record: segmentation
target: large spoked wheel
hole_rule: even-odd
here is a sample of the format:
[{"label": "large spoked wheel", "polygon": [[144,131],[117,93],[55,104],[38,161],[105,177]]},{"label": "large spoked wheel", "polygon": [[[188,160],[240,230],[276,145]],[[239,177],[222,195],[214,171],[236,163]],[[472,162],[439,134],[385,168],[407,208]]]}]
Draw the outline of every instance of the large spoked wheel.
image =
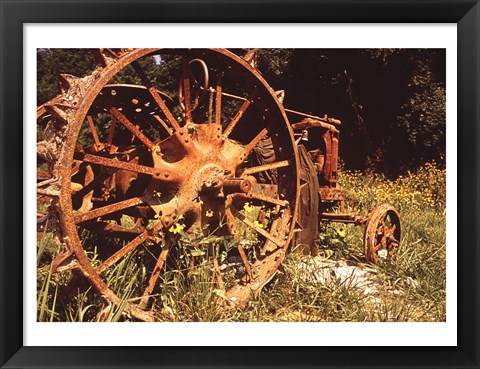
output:
[{"label": "large spoked wheel", "polygon": [[[223,298],[230,305],[241,306],[269,280],[283,260],[293,233],[298,196],[297,153],[284,110],[263,78],[241,58],[223,49],[180,50],[135,49],[126,51],[109,51],[102,68],[96,70],[93,75],[73,83],[67,94],[76,105],[66,119],[66,142],[57,166],[61,183],[61,194],[58,204],[59,219],[65,242],[77,261],[80,270],[104,299],[117,306],[125,306],[124,311],[139,320],[154,320],[154,298],[166,293],[158,282],[176,267],[189,246],[209,256],[219,288],[224,291]],[[159,68],[166,58],[179,62],[170,71],[182,86],[180,99],[172,99],[160,92],[163,86],[153,86],[144,66],[156,59]],[[196,97],[205,91],[189,70],[195,63],[207,67],[210,74],[208,90],[210,99],[200,99]],[[134,262],[132,272],[127,300],[112,275]],[[118,84],[123,69],[132,67],[142,85]],[[232,242],[208,243],[209,236],[218,236]],[[179,239],[189,239],[190,243],[178,243]]]},{"label": "large spoked wheel", "polygon": [[375,208],[369,215],[366,226],[364,236],[364,243],[366,260],[374,264],[394,260],[398,252],[400,244],[401,230],[399,214],[393,206],[387,203],[384,203]]}]

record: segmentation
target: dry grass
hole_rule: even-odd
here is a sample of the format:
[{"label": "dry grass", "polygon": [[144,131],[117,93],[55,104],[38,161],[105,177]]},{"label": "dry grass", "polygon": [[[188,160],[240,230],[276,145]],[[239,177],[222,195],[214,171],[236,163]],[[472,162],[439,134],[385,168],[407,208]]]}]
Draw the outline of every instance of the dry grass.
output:
[{"label": "dry grass", "polygon": [[[189,254],[178,267],[165,273],[159,282],[159,295],[154,306],[158,321],[247,321],[251,322],[278,321],[446,321],[446,224],[445,201],[445,171],[437,168],[436,163],[428,163],[416,173],[410,173],[395,180],[388,180],[380,176],[364,176],[356,172],[343,173],[339,181],[347,190],[350,201],[347,205],[349,209],[365,213],[379,203],[387,201],[395,205],[399,211],[402,223],[401,249],[395,263],[379,266],[363,265],[363,229],[348,225],[322,225],[320,255],[315,260],[293,253],[289,254],[278,273],[257,297],[251,300],[244,309],[221,308],[217,302],[221,295],[212,272],[212,267],[207,257],[192,270],[184,272]],[[106,307],[87,286],[68,298],[64,293],[73,275],[69,273],[51,275],[49,264],[58,251],[49,234],[45,233],[38,242],[37,266],[37,317],[39,321],[96,321],[103,310],[102,319],[107,321],[128,320],[122,313],[123,305]],[[136,289],[146,277],[142,262],[132,256],[123,260],[104,276],[106,281],[125,303],[135,295]],[[358,275],[365,275],[367,283],[358,283]],[[231,242],[216,237],[213,242]],[[351,270],[351,274],[340,273],[339,270]],[[326,269],[330,278],[321,277]]]}]

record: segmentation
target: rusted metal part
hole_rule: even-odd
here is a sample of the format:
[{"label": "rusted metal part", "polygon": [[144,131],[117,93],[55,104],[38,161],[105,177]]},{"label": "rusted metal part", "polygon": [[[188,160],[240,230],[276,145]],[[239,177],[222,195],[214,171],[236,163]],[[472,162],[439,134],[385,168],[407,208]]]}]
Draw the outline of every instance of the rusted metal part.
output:
[{"label": "rusted metal part", "polygon": [[[144,245],[158,242],[181,226],[189,233],[194,229],[217,229],[222,235],[244,223],[258,238],[257,252],[248,251],[241,246],[233,250],[243,261],[245,272],[239,286],[228,286],[217,276],[220,288],[228,288],[227,294],[229,303],[242,305],[267,282],[285,256],[295,222],[298,193],[298,177],[296,167],[296,148],[293,142],[293,133],[283,109],[274,92],[257,72],[242,59],[222,49],[167,50],[169,54],[177,52],[187,61],[193,61],[208,71],[211,65],[220,74],[230,74],[249,97],[230,121],[223,121],[223,99],[235,95],[225,91],[219,76],[214,87],[203,84],[186,69],[194,68],[191,62],[187,63],[179,82],[184,94],[184,116],[175,117],[169,98],[157,90],[148,79],[137,60],[163,51],[159,49],[137,49],[117,51],[102,49],[99,53],[101,64],[91,75],[80,79],[67,77],[60,102],[50,109],[56,113],[52,118],[52,139],[56,146],[49,149],[50,141],[45,141],[46,157],[51,158],[54,178],[60,178],[60,197],[50,205],[59,222],[59,233],[82,273],[107,303],[119,305],[121,301],[103,280],[103,272]],[[152,321],[153,315],[143,310],[156,286],[168,252],[164,246],[141,294],[125,306],[125,312],[136,319]],[[79,236],[79,228],[110,238],[118,237],[127,240],[126,245],[93,263],[87,255],[88,247]],[[249,167],[249,158],[257,144],[266,137],[273,137],[276,161],[263,166]],[[193,114],[199,90],[201,95],[211,90],[215,102],[214,123],[204,124]],[[113,85],[109,84],[114,75],[131,64],[145,86]],[[243,214],[242,208],[248,200],[270,209],[273,219],[259,217],[251,219]],[[245,113],[252,104],[263,114],[261,126],[244,120]],[[78,140],[80,129],[86,119],[94,145],[86,148]],[[257,176],[274,170],[276,182],[257,183]],[[113,116],[109,123],[97,118],[107,110]],[[135,226],[125,226],[119,221],[125,216],[135,222]],[[235,224],[225,228],[221,223],[224,216]],[[158,130],[158,136],[151,137],[151,127]],[[261,252],[262,260],[251,259]],[[216,261],[216,274],[221,269]],[[244,177],[234,174],[247,172]]]},{"label": "rusted metal part", "polygon": [[251,182],[247,179],[239,178],[231,178],[223,181],[223,190],[225,194],[230,194],[234,193],[241,192],[247,193],[251,191],[252,187],[252,186]]},{"label": "rusted metal part", "polygon": [[156,167],[149,167],[128,162],[98,156],[90,154],[86,154],[82,160],[87,163],[96,164],[109,168],[121,169],[127,171],[144,174],[150,175],[159,180],[164,181],[169,181],[176,182],[180,181],[180,176],[172,171],[172,166],[166,163],[162,164],[157,164]]},{"label": "rusted metal part", "polygon": [[286,206],[288,205],[288,201],[284,200],[277,199],[277,198],[265,195],[261,193],[255,192],[248,192],[244,193],[235,193],[234,196],[237,197],[242,197],[246,199],[254,199],[273,204],[282,206]]},{"label": "rusted metal part", "polygon": [[239,245],[237,249],[239,253],[244,266],[246,270],[246,273],[248,277],[249,282],[250,281],[254,280],[254,275],[253,275],[249,260],[242,245]]},{"label": "rusted metal part", "polygon": [[141,234],[146,229],[138,224],[138,223],[132,227],[125,227],[117,224],[99,221],[97,219],[96,221],[82,224],[82,226],[91,231],[95,233],[110,235],[114,237],[125,239],[130,239],[135,236]]},{"label": "rusted metal part", "polygon": [[238,160],[241,163],[249,156],[251,152],[260,141],[261,140],[267,136],[269,131],[266,127],[260,131],[250,143],[242,150]]},{"label": "rusted metal part", "polygon": [[223,76],[221,71],[220,70],[217,74],[216,96],[215,101],[215,122],[217,125],[221,125],[221,119],[222,113],[221,115],[222,101],[222,80]]},{"label": "rusted metal part", "polygon": [[137,62],[133,61],[131,64],[142,81],[143,85],[147,88],[150,93],[158,106],[166,116],[170,125],[172,126],[175,131],[179,131],[180,127],[177,122],[177,121],[170,110],[165,103],[164,99],[160,95],[156,89],[148,78],[145,73]]},{"label": "rusted metal part", "polygon": [[250,65],[251,67],[256,68],[257,62],[257,50],[259,49],[252,49],[248,51],[243,57]]},{"label": "rusted metal part", "polygon": [[245,99],[242,105],[223,133],[224,138],[228,138],[231,133],[243,116],[251,104],[253,99],[252,95],[249,99]]},{"label": "rusted metal part", "polygon": [[[282,243],[282,248],[268,239],[262,250],[264,257],[256,261],[252,267],[253,270],[259,271],[254,280],[244,284],[239,284],[230,289],[226,294],[228,304],[235,306],[241,307],[245,305],[251,297],[257,295],[263,287],[269,281],[276,271],[284,258],[289,244]],[[269,235],[277,238],[275,240],[288,239],[289,226],[285,222],[285,215],[289,215],[289,209],[284,209],[284,216],[278,218],[274,221]]]},{"label": "rusted metal part", "polygon": [[307,130],[314,128],[323,128],[328,130],[332,132],[339,132],[337,128],[333,125],[325,122],[321,120],[310,118],[306,118],[299,122],[292,124],[293,129],[296,131],[300,131]]},{"label": "rusted metal part", "polygon": [[284,160],[279,162],[268,164],[247,168],[243,171],[243,175],[248,175],[261,172],[263,171],[272,170],[284,167],[290,165],[290,163],[288,160]]},{"label": "rusted metal part", "polygon": [[322,201],[328,202],[335,201],[342,201],[346,199],[346,190],[340,188],[332,187],[321,187],[319,190],[320,197]]},{"label": "rusted metal part", "polygon": [[66,250],[65,252],[58,254],[52,262],[51,267],[51,272],[54,273],[64,272],[70,270],[76,269],[78,268],[78,264],[76,259],[75,259],[73,254],[70,250]]},{"label": "rusted metal part", "polygon": [[192,111],[191,99],[190,90],[190,80],[191,74],[189,70],[188,65],[184,59],[183,64],[183,72],[180,85],[183,86],[183,91],[185,95],[183,102],[183,107],[182,104],[182,100],[183,96],[181,96],[179,90],[179,102],[184,110],[185,112],[185,120],[187,124],[192,123],[192,119],[191,115]]},{"label": "rusted metal part", "polygon": [[[334,125],[340,125],[339,121],[326,116],[322,118],[287,110],[287,111],[308,117],[291,126],[299,137],[298,142],[308,144],[311,160],[317,171],[319,185],[320,211],[322,211],[318,216],[319,222],[333,222],[348,223],[366,226],[364,240],[365,258],[372,263],[377,263],[382,260],[392,260],[398,249],[400,241],[400,223],[399,216],[395,209],[390,204],[384,204],[378,207],[366,217],[353,213],[343,213],[345,201],[347,197],[346,191],[337,186],[339,131]],[[316,221],[306,226],[302,225],[299,233],[303,239],[309,235],[314,236],[317,232],[315,225]],[[308,206],[300,206],[298,219],[307,218]],[[340,213],[332,212],[334,205],[340,208]],[[301,187],[309,185],[305,182]],[[302,204],[303,192],[300,203]]]},{"label": "rusted metal part", "polygon": [[369,214],[365,230],[364,236],[365,254],[367,261],[377,264],[381,261],[389,261],[395,259],[400,244],[401,234],[400,218],[396,209],[391,204],[385,203],[378,206]]},{"label": "rusted metal part", "polygon": [[109,111],[116,120],[122,124],[135,136],[150,150],[153,151],[155,147],[155,144],[151,141],[132,123],[119,111],[115,107],[111,107]]},{"label": "rusted metal part", "polygon": [[166,242],[159,256],[152,272],[149,279],[148,284],[143,293],[141,301],[139,307],[143,309],[147,307],[149,300],[150,295],[155,287],[157,281],[159,277],[161,271],[166,261],[168,255],[170,251],[172,244],[171,242]]},{"label": "rusted metal part", "polygon": [[61,103],[63,98],[64,98],[63,95],[59,95],[54,98],[46,103],[41,105],[37,107],[37,114],[36,112],[37,119],[47,113],[47,111],[46,107],[49,106],[55,105]]},{"label": "rusted metal part", "polygon": [[333,118],[330,118],[326,115],[323,117],[312,115],[297,111],[290,109],[285,109],[286,113],[291,113],[313,119],[314,120],[329,124],[340,125],[341,125],[341,121],[337,119]]},{"label": "rusted metal part", "polygon": [[249,220],[244,216],[240,214],[238,218],[256,232],[275,244],[276,245],[280,247],[283,245],[284,241],[285,240],[277,239],[274,237],[269,233],[255,224],[255,223]]},{"label": "rusted metal part", "polygon": [[[197,58],[187,61],[184,57],[183,64],[183,73],[180,80],[182,81],[179,85],[178,94],[179,104],[186,114],[186,122],[191,123],[191,114],[202,102],[207,92],[209,84],[209,74],[207,64],[202,60]],[[194,73],[194,67],[198,71]]]},{"label": "rusted metal part", "polygon": [[[45,140],[37,144],[38,155],[49,162],[50,177],[39,183],[38,193],[51,196],[48,217],[53,222],[57,241],[66,252],[55,264],[66,266],[75,265],[109,306],[124,303],[106,283],[103,273],[129,255],[140,259],[155,246],[158,253],[146,280],[125,307],[125,313],[136,319],[153,321],[155,311],[148,312],[162,272],[168,268],[167,258],[179,256],[172,251],[177,237],[198,237],[198,233],[234,236],[238,243],[227,255],[240,259],[244,269],[232,285],[211,245],[204,246],[201,241],[196,247],[208,247],[218,287],[224,290],[228,305],[242,306],[272,278],[286,254],[294,232],[316,235],[319,221],[365,224],[365,254],[368,261],[377,262],[385,256],[392,259],[400,242],[400,224],[398,214],[391,205],[383,204],[366,217],[342,211],[347,193],[337,183],[338,170],[339,120],[302,113],[283,108],[284,91],[273,91],[252,64],[254,52],[245,60],[224,49],[101,49],[96,53],[100,64],[91,75],[81,78],[62,75],[62,95],[38,108],[38,117],[50,118],[44,133]],[[139,61],[164,53],[177,55],[183,62],[179,82],[179,100],[175,101],[159,90],[148,78]],[[111,241],[121,239],[124,245],[91,261],[92,248],[80,236],[80,232],[92,232]],[[111,84],[113,78],[129,65],[133,67],[143,86]],[[226,98],[242,101],[237,111],[224,114]],[[86,120],[93,142],[87,145],[79,139]],[[285,112],[306,118],[290,126]],[[228,82],[232,80],[236,83],[235,91],[228,91]],[[212,86],[209,78],[210,70],[217,74]],[[315,206],[299,206],[300,193],[304,202]],[[112,120],[105,122],[105,112],[109,112]],[[340,214],[331,211],[340,204]],[[208,92],[210,99],[206,104],[203,98]],[[304,224],[304,215],[308,215],[309,224]],[[251,240],[241,239],[247,233]],[[294,139],[294,131],[298,136],[298,143]]]},{"label": "rusted metal part", "polygon": [[85,213],[76,214],[73,219],[74,223],[76,224],[100,217],[105,216],[103,215],[109,214],[123,210],[127,208],[142,204],[145,202],[142,198],[136,197],[109,205],[89,211]]},{"label": "rusted metal part", "polygon": [[347,213],[349,214],[341,213],[327,213],[325,212],[320,214],[320,221],[328,222],[351,223],[355,224],[356,225],[362,225],[366,223],[367,222],[367,218],[359,215],[355,213]]},{"label": "rusted metal part", "polygon": [[43,182],[49,179],[51,179],[52,176],[51,173],[50,173],[46,171],[39,171],[41,170],[37,171],[37,182]]},{"label": "rusted metal part", "polygon": [[163,228],[162,222],[158,221],[152,228],[143,232],[118,251],[112,255],[97,267],[95,272],[100,273],[104,271],[120,260],[125,256],[134,250],[138,247],[145,241],[151,237],[149,236],[154,236],[158,234]]}]

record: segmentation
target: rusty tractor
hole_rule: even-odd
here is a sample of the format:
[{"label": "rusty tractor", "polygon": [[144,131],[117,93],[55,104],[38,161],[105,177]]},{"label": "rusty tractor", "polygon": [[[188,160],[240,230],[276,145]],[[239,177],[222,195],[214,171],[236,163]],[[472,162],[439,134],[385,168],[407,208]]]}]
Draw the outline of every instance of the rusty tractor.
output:
[{"label": "rusty tractor", "polygon": [[[125,313],[137,320],[153,321],[152,306],[159,293],[159,280],[190,247],[210,255],[219,290],[224,291],[223,299],[228,305],[242,306],[270,280],[278,269],[291,245],[306,253],[313,253],[319,222],[344,222],[365,226],[365,260],[374,263],[394,258],[400,242],[400,216],[391,204],[382,204],[365,216],[343,212],[346,192],[337,185],[339,120],[305,114],[283,107],[283,91],[274,92],[255,67],[255,51],[242,58],[225,49],[100,49],[95,51],[98,66],[91,74],[81,78],[61,74],[61,94],[37,108],[37,118],[47,122],[42,141],[37,144],[38,158],[48,163],[48,170],[38,174],[37,192],[39,201],[49,203],[47,212],[38,214],[38,223],[47,221],[62,251],[52,262],[53,272],[72,271],[85,278],[106,303],[125,306]],[[146,277],[134,296],[125,303],[104,277],[125,258],[140,260]],[[178,94],[175,99],[155,87],[142,66],[143,61],[153,56],[160,60],[177,57]],[[126,67],[133,70],[141,84],[118,83],[118,77]],[[213,236],[231,240],[230,244],[202,241]],[[192,240],[179,247],[179,237]]]}]

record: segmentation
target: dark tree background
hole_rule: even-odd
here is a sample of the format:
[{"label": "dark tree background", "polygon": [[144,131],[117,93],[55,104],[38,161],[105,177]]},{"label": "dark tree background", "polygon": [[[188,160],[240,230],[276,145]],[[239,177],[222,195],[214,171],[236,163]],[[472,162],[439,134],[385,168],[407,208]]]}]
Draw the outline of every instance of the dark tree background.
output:
[{"label": "dark tree background", "polygon": [[[435,160],[442,166],[445,161],[446,55],[444,49],[258,49],[257,54],[258,69],[274,89],[286,91],[284,105],[288,108],[319,116],[327,115],[342,120],[340,154],[346,168],[378,171],[393,176],[415,168],[427,161]],[[58,94],[58,74],[63,73],[82,76],[94,70],[95,62],[90,51],[86,49],[39,49],[37,53],[37,100],[39,105]],[[152,58],[143,62],[149,76],[159,89],[176,95],[177,76],[166,71],[166,65],[173,70],[178,67],[178,60],[170,59],[156,60]],[[126,68],[118,78],[118,82],[129,83],[140,83],[132,70]],[[247,49],[234,49],[235,54],[244,55]]]}]

